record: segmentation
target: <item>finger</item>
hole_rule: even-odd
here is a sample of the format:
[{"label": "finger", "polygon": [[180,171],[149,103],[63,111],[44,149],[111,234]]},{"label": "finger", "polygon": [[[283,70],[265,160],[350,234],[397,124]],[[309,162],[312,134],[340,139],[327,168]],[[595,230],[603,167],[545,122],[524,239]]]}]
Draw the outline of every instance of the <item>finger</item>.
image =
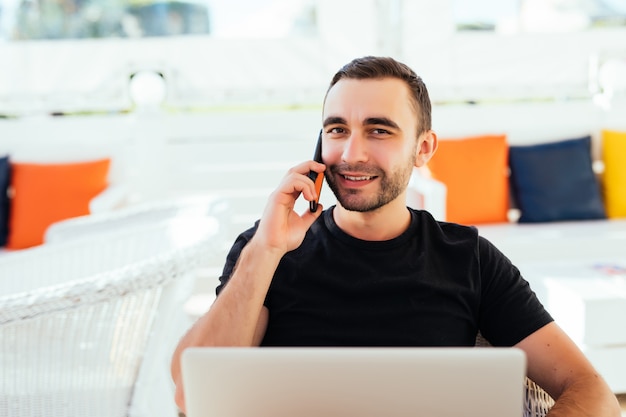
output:
[{"label": "finger", "polygon": [[309,170],[312,171],[319,173],[325,172],[326,166],[325,164],[314,161],[308,161],[313,164],[311,165],[309,165]]},{"label": "finger", "polygon": [[292,173],[297,173],[307,175],[311,171],[318,172],[318,173],[322,172],[327,168],[324,164],[311,160],[300,163],[292,168],[287,172]]},{"label": "finger", "polygon": [[318,174],[316,181],[312,181],[312,179],[307,176],[305,186],[301,192],[303,196],[307,201],[311,201],[319,199],[319,196],[323,182],[323,174]]},{"label": "finger", "polygon": [[295,172],[289,173],[283,180],[277,189],[278,194],[288,194],[294,202],[302,193],[307,200],[314,199],[317,194],[315,187],[315,183],[307,175]]},{"label": "finger", "polygon": [[301,216],[301,218],[304,224],[306,229],[308,230],[315,221],[321,214],[323,210],[323,206],[322,204],[318,204],[318,208],[315,212],[311,212],[311,211],[307,209]]},{"label": "finger", "polygon": [[302,194],[307,201],[311,201],[318,198],[318,193],[315,187],[315,184],[308,175],[312,169],[320,173],[325,171],[325,165],[312,161],[306,161],[291,168],[287,173],[279,185],[271,195],[268,203],[281,205],[288,209],[293,209],[296,201]]}]

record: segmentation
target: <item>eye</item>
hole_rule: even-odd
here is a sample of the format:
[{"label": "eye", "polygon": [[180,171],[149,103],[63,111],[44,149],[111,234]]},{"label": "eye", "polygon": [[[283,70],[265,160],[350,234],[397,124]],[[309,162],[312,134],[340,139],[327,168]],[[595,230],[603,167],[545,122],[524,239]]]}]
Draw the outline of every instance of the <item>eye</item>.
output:
[{"label": "eye", "polygon": [[345,129],[344,129],[340,127],[335,127],[328,130],[327,133],[334,134],[340,134],[345,133]]},{"label": "eye", "polygon": [[389,131],[381,128],[377,128],[372,130],[372,133],[376,135],[389,135],[390,133]]}]

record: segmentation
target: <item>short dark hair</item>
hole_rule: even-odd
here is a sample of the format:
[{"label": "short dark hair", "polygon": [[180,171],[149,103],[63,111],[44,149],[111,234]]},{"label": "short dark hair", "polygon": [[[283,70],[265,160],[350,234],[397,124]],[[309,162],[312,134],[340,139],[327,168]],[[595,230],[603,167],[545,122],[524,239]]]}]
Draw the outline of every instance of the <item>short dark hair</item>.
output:
[{"label": "short dark hair", "polygon": [[336,83],[345,78],[352,79],[375,79],[388,77],[397,78],[404,81],[408,86],[412,96],[412,102],[415,111],[418,117],[418,122],[417,131],[418,135],[424,132],[431,130],[432,126],[431,111],[431,103],[426,86],[421,78],[408,66],[390,57],[386,57],[364,56],[366,57],[357,58],[342,67],[333,77],[326,93],[326,96],[330,90]]}]

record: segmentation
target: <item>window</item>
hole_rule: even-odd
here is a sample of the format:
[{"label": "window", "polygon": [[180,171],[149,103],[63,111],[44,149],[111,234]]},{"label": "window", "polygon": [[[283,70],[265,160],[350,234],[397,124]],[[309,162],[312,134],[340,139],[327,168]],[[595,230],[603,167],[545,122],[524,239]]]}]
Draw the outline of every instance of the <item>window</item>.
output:
[{"label": "window", "polygon": [[466,0],[452,0],[454,17],[457,30],[463,31],[474,30],[485,30],[509,33],[529,32],[533,33],[558,32],[572,32],[596,28],[617,27],[626,27],[626,3],[622,0],[474,0],[470,2]]},{"label": "window", "polygon": [[267,38],[291,35],[309,35],[315,33],[316,20],[314,2],[310,0],[143,0],[0,0],[0,39],[19,40],[109,38],[132,38],[186,35],[211,35],[216,37]]},{"label": "window", "polygon": [[213,35],[217,38],[237,38],[241,39],[278,38],[290,36],[309,36],[317,34],[316,0],[211,0],[211,7],[213,18]]},{"label": "window", "polygon": [[463,0],[454,0],[453,5],[453,16],[458,30],[493,30],[502,25],[515,20],[519,12],[518,0],[475,0],[471,1]]}]

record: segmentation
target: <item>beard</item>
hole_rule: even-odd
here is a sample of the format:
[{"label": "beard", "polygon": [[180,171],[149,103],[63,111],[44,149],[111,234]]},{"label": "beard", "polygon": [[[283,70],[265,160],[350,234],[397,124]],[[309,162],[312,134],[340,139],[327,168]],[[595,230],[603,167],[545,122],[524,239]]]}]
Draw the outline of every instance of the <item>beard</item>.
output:
[{"label": "beard", "polygon": [[[411,157],[388,173],[378,167],[365,164],[339,164],[330,166],[330,175],[325,176],[329,187],[342,207],[349,211],[366,212],[377,210],[395,199],[404,192],[408,184],[413,170],[415,153],[411,153]],[[340,188],[336,180],[337,177],[341,176],[340,172],[358,172],[364,175],[375,177],[379,184],[379,189],[377,193],[372,193],[359,189],[348,189]]]}]

